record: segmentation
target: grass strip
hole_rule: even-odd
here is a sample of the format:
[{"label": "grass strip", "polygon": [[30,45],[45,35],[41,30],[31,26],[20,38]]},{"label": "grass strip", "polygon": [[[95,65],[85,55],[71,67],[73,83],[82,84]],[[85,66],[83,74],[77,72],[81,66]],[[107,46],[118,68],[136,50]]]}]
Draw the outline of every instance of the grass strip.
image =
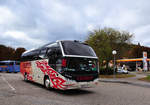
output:
[{"label": "grass strip", "polygon": [[137,79],[143,81],[150,82],[150,75],[146,75],[148,76],[143,78]]},{"label": "grass strip", "polygon": [[[124,78],[135,77],[135,75],[131,74],[117,74],[116,73],[115,78]],[[115,76],[113,75],[100,75],[100,78],[113,78]]]}]

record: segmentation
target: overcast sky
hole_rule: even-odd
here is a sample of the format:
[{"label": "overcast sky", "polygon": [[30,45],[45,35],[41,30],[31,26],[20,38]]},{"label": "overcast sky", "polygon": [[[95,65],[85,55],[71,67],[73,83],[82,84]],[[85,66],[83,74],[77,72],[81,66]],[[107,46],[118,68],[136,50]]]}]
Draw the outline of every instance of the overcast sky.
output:
[{"label": "overcast sky", "polygon": [[88,34],[88,32],[98,28],[109,27],[115,28],[120,30],[124,30],[134,34],[134,38],[133,40],[135,44],[139,42],[143,45],[150,47],[150,34],[149,36],[150,30],[150,0],[0,0],[0,44],[4,44],[8,46],[11,46],[15,48],[20,47],[24,47],[27,49],[38,47],[46,43],[53,41],[66,39],[75,40],[79,40],[84,41]]}]

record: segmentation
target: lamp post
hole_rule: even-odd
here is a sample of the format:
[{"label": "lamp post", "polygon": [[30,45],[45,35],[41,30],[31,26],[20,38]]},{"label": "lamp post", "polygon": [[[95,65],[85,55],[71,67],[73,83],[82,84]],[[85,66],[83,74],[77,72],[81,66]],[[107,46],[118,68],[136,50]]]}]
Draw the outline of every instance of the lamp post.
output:
[{"label": "lamp post", "polygon": [[114,67],[113,76],[115,80],[115,66],[116,68],[115,61],[115,56],[117,53],[117,51],[115,50],[113,50],[112,53],[114,56]]}]

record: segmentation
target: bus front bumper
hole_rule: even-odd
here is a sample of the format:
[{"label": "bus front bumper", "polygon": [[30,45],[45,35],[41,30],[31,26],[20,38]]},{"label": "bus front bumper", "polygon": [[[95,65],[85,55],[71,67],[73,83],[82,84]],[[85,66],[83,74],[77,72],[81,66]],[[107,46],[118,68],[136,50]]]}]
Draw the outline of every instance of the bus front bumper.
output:
[{"label": "bus front bumper", "polygon": [[85,88],[89,88],[96,87],[97,84],[98,86],[99,81],[98,83],[99,79],[95,79],[94,81],[86,82],[82,82],[68,81],[66,83],[66,89],[76,89]]}]

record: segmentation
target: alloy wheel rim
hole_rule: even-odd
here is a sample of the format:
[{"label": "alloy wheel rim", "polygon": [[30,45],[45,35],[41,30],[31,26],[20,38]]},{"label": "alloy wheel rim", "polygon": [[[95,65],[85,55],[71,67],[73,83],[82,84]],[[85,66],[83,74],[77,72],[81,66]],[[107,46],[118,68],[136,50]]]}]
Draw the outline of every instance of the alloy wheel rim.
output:
[{"label": "alloy wheel rim", "polygon": [[49,82],[50,83],[49,79],[46,79],[45,84],[45,85],[48,89],[49,86]]}]

